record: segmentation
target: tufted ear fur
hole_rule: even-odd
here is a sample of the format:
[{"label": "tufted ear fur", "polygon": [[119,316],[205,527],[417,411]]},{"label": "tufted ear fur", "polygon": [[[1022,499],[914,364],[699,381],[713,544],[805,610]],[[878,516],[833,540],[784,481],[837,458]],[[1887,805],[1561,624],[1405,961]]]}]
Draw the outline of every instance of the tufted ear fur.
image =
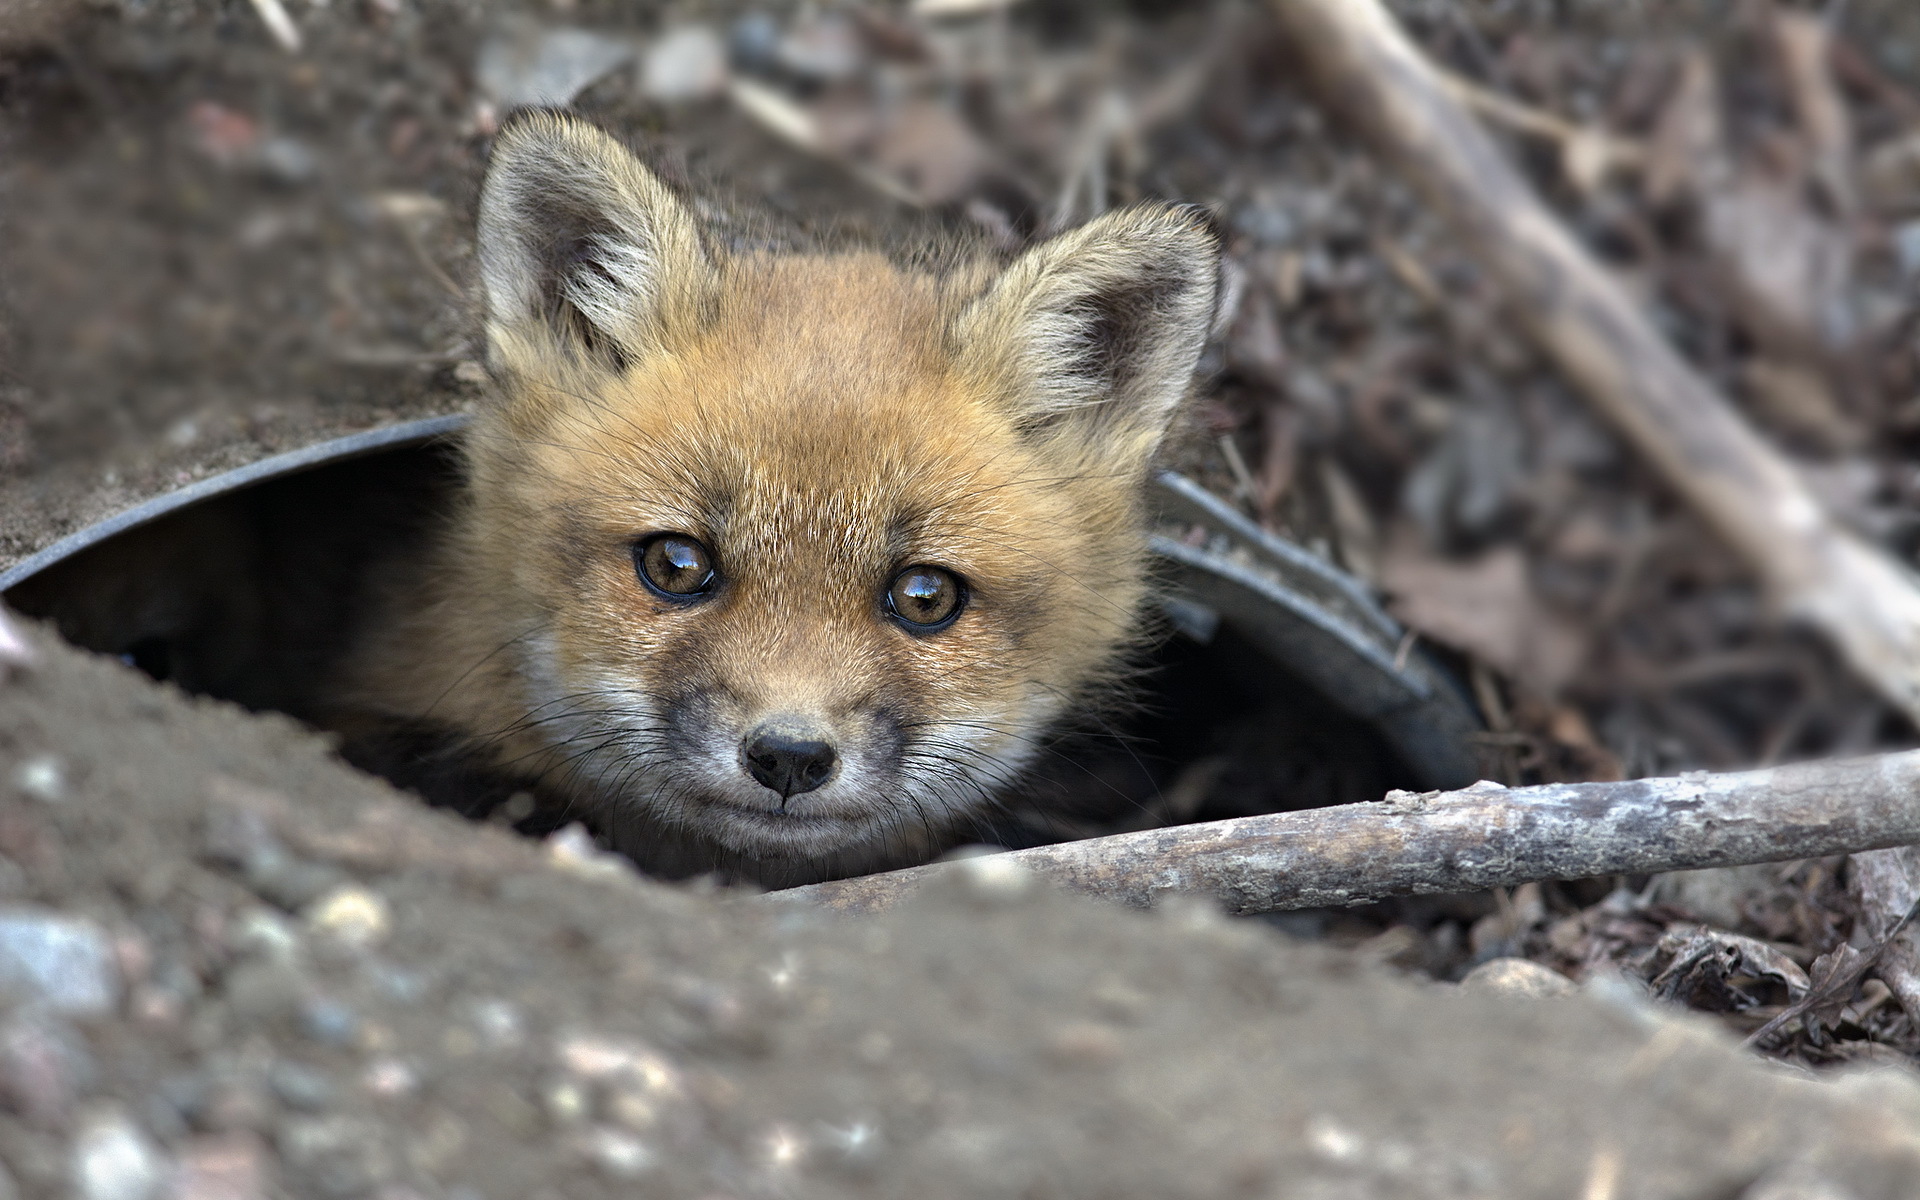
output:
[{"label": "tufted ear fur", "polygon": [[561,113],[535,110],[513,115],[498,133],[483,185],[478,215],[478,253],[486,296],[489,357],[497,369],[520,369],[552,357],[620,369],[664,345],[673,330],[696,320],[712,284],[713,270],[688,209],[627,149],[592,124]]},{"label": "tufted ear fur", "polygon": [[1129,468],[1145,467],[1187,392],[1215,311],[1220,279],[1220,245],[1207,214],[1191,206],[1142,206],[1111,213],[1036,246],[1017,259],[957,317],[953,331],[962,370],[1014,408],[1015,419],[1035,436],[1059,440],[1064,446],[1122,462]]}]

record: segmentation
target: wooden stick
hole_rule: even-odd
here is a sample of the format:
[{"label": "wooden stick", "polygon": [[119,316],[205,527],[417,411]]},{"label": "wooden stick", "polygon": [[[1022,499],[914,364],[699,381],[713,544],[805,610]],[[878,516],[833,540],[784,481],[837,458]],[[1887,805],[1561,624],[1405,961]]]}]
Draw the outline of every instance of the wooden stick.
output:
[{"label": "wooden stick", "polygon": [[[1508,789],[1486,781],[1453,793],[1391,793],[1387,800],[1124,834],[1006,853],[982,861],[1019,866],[1058,885],[1144,907],[1172,894],[1209,897],[1240,914],[1366,903],[1394,895],[1466,892],[1539,881],[1737,865],[1863,851],[1920,842],[1920,750],[1876,757],[1818,762],[1748,772]],[[975,868],[952,862],[793,889],[773,895],[855,913],[884,908],[933,879]]]},{"label": "wooden stick", "polygon": [[1841,526],[1821,507],[1790,464],[1740,419],[1730,404],[1659,335],[1620,283],[1597,263],[1562,226],[1377,0],[1273,0],[1272,6],[1322,104],[1348,122],[1452,224],[1498,285],[1530,335],[1587,398],[1760,575],[1782,610],[1825,633],[1858,674],[1915,721],[1920,723],[1920,584],[1892,558]]}]

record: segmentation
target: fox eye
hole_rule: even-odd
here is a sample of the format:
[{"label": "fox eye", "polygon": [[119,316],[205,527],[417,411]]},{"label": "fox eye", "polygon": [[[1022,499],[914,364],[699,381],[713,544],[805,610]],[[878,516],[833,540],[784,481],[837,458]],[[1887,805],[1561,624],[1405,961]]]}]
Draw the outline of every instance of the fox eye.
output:
[{"label": "fox eye", "polygon": [[717,580],[711,553],[701,542],[687,535],[676,533],[659,533],[651,536],[636,544],[634,554],[638,576],[651,590],[667,599],[684,602],[697,599],[711,592]]},{"label": "fox eye", "polygon": [[894,578],[885,596],[887,612],[911,632],[924,633],[943,628],[952,623],[967,602],[968,592],[963,582],[954,574],[940,567],[922,564],[906,568]]}]

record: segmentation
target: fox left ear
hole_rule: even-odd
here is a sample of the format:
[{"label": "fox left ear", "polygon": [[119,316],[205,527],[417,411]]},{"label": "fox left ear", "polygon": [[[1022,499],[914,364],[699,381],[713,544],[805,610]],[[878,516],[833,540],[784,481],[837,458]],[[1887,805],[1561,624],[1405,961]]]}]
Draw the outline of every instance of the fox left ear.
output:
[{"label": "fox left ear", "polygon": [[1142,466],[1156,448],[1186,394],[1217,307],[1220,276],[1220,243],[1208,214],[1194,206],[1143,206],[1111,213],[1036,246],[1014,261],[991,286],[960,313],[953,330],[961,369],[1012,406],[1016,421],[1032,434]]},{"label": "fox left ear", "polygon": [[695,322],[714,273],[694,220],[683,204],[629,150],[593,125],[565,113],[531,110],[510,117],[498,134],[481,191],[477,249],[486,294],[489,353],[496,366],[517,367],[554,358],[618,369],[661,347],[673,331]]}]

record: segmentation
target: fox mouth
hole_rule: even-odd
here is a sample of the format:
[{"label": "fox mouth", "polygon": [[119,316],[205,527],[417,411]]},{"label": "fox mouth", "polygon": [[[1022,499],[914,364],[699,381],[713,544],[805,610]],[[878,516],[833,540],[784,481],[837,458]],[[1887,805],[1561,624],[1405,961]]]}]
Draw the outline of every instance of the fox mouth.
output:
[{"label": "fox mouth", "polygon": [[785,800],[769,790],[764,802],[755,803],[733,795],[711,794],[689,799],[684,823],[736,852],[758,856],[789,857],[819,856],[872,840],[877,822],[873,811],[820,811],[805,802],[810,798],[800,795]]}]

